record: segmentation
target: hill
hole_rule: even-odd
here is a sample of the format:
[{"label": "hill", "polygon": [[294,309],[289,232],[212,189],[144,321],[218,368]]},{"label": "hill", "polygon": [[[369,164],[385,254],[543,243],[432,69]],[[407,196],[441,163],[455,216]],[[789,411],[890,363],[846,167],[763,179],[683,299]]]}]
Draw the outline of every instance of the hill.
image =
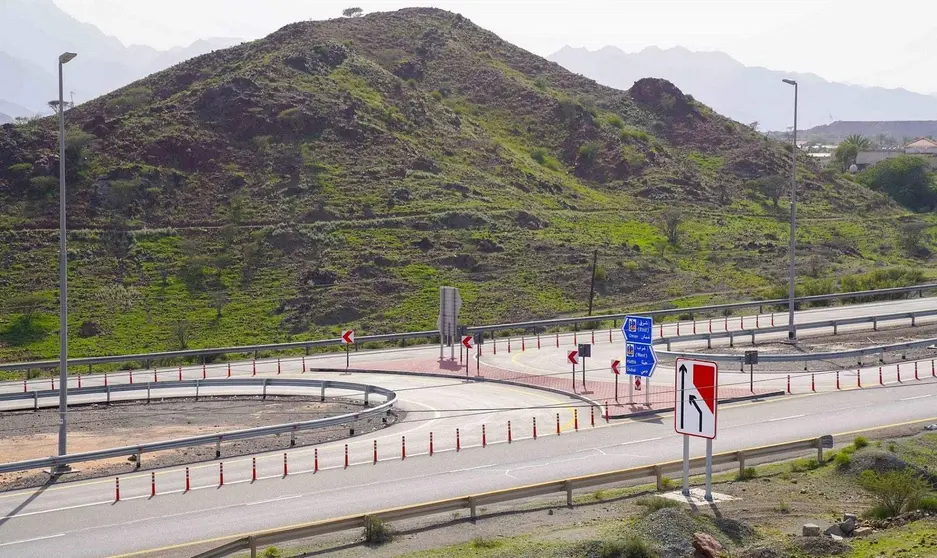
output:
[{"label": "hill", "polygon": [[828,144],[839,143],[848,136],[857,134],[886,145],[903,145],[922,137],[937,137],[937,119],[926,121],[838,121],[825,125],[817,126],[803,131],[803,136],[805,140]]},{"label": "hill", "polygon": [[831,82],[813,74],[778,71],[744,65],[722,52],[693,52],[681,47],[666,49],[650,47],[636,53],[626,53],[615,47],[605,47],[595,51],[567,46],[548,57],[571,71],[582,74],[608,86],[627,89],[640,78],[657,77],[668,80],[720,113],[743,123],[759,122],[761,129],[784,131],[792,125],[792,91],[780,81],[785,78],[798,80],[800,87],[799,126],[805,128],[824,124],[834,120],[911,120],[931,118],[937,113],[937,98],[904,90],[867,87]]},{"label": "hill", "polygon": [[26,107],[25,113],[11,116],[31,116],[37,113],[50,114],[46,102],[57,97],[56,59],[63,51],[79,52],[79,57],[69,65],[66,74],[66,97],[73,92],[77,103],[85,101],[116,89],[151,73],[171,66],[194,56],[239,43],[237,39],[210,39],[199,41],[187,47],[161,51],[145,46],[125,46],[117,39],[104,33],[94,26],[77,20],[62,10],[51,0],[3,0],[0,4],[0,77],[0,99]]},{"label": "hill", "polygon": [[[503,321],[586,311],[593,250],[599,250],[596,307],[604,310],[671,298],[684,305],[711,300],[710,292],[738,298],[773,288],[786,277],[787,221],[783,190],[791,156],[784,146],[719,115],[662,79],[639,80],[628,92],[604,87],[507,43],[459,15],[435,9],[409,9],[357,18],[292,24],[261,40],[196,58],[68,111],[67,153],[73,355],[320,337],[354,325],[362,334],[435,327],[439,285],[460,286],[467,323]],[[0,300],[16,300],[0,317],[0,359],[52,356],[56,352],[54,306],[50,301],[34,318],[19,294],[54,295],[57,282],[56,122],[46,119],[24,125],[0,127]],[[863,272],[880,265],[909,263],[898,243],[898,224],[907,214],[882,196],[852,182],[821,176],[804,160],[800,170],[800,265],[817,276]],[[661,222],[682,222],[671,243]]]}]

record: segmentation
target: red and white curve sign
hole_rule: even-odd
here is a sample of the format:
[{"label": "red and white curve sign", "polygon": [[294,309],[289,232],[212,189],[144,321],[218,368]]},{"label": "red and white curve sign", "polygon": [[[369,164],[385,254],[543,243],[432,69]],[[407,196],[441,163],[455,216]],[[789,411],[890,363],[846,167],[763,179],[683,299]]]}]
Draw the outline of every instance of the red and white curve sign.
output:
[{"label": "red and white curve sign", "polygon": [[718,365],[714,362],[677,358],[675,366],[675,403],[674,428],[677,433],[704,438],[715,439],[717,430],[718,380]]},{"label": "red and white curve sign", "polygon": [[621,361],[619,360],[612,360],[611,363],[611,369],[612,373],[616,375],[620,375],[620,369]]},{"label": "red and white curve sign", "polygon": [[470,336],[463,336],[461,342],[461,343],[465,348],[469,349],[473,348],[472,342],[474,337]]},{"label": "red and white curve sign", "polygon": [[578,360],[577,356],[578,354],[578,350],[572,350],[568,351],[567,359],[569,363],[574,365],[578,364]]},{"label": "red and white curve sign", "polygon": [[355,330],[344,330],[341,336],[341,339],[344,344],[354,344]]}]

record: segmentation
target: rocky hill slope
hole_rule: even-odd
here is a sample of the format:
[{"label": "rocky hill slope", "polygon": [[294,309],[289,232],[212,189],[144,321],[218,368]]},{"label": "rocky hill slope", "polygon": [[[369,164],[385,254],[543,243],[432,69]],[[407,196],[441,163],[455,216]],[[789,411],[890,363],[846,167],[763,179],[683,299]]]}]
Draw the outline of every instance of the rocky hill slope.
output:
[{"label": "rocky hill slope", "polygon": [[[195,58],[68,112],[67,148],[73,353],[97,353],[320,336],[349,324],[363,333],[433,327],[440,285],[461,286],[468,322],[501,321],[586,310],[592,250],[599,250],[596,307],[605,309],[668,299],[699,303],[709,293],[750,294],[774,285],[786,270],[787,223],[782,180],[756,180],[788,175],[791,154],[781,145],[719,115],[661,79],[640,80],[627,92],[604,87],[507,43],[459,15],[435,9],[409,9],[357,18],[292,24],[262,40]],[[29,292],[51,296],[56,288],[57,167],[56,122],[50,119],[0,129],[0,301]],[[860,272],[880,263],[905,263],[895,232],[904,213],[881,196],[851,182],[821,177],[805,163],[800,168],[801,260],[815,275]],[[42,313],[25,323],[23,303],[0,312],[0,359],[55,354],[55,319]],[[668,240],[666,218],[682,221],[676,235]]]}]

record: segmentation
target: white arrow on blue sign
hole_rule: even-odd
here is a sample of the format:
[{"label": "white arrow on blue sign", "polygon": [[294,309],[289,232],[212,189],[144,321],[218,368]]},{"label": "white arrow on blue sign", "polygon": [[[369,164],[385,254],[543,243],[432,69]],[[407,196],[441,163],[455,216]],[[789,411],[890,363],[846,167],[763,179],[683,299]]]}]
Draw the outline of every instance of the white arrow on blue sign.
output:
[{"label": "white arrow on blue sign", "polygon": [[652,340],[653,319],[649,317],[633,316],[627,316],[624,321],[622,327],[622,331],[627,343],[633,343],[650,344]]},{"label": "white arrow on blue sign", "polygon": [[648,377],[652,376],[658,361],[656,354],[652,345],[648,344],[634,343],[626,343],[626,374],[635,376]]}]

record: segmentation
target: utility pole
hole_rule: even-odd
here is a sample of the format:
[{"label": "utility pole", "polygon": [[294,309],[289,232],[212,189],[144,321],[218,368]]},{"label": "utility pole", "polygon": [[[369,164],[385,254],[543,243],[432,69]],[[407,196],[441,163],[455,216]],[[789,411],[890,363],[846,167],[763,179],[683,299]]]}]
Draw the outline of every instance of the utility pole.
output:
[{"label": "utility pole", "polygon": [[589,301],[588,316],[592,316],[594,294],[595,280],[596,271],[597,267],[597,254],[598,250],[596,249],[594,252],[590,289]]},{"label": "utility pole", "polygon": [[796,176],[797,170],[797,123],[798,101],[798,84],[795,80],[783,79],[783,82],[794,87],[794,120],[792,146],[792,164],[791,191],[790,195],[791,201],[790,231],[789,260],[789,341],[796,341],[796,329],[794,321],[795,303],[795,254],[796,232],[796,188],[797,180]]}]

